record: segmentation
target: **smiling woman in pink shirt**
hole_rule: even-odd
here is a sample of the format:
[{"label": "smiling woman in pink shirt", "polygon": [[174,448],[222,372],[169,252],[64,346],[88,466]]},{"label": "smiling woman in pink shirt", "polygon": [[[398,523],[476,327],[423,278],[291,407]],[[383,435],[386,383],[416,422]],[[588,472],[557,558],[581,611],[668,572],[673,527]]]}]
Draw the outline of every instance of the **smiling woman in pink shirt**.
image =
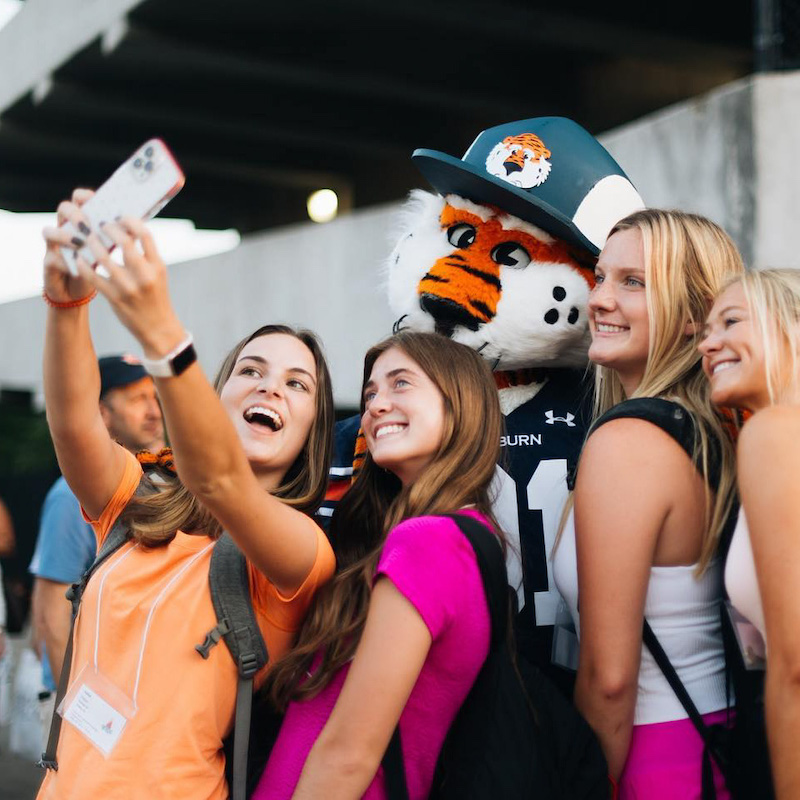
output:
[{"label": "smiling woman in pink shirt", "polygon": [[273,697],[288,708],[281,732],[255,795],[256,799],[387,797],[381,760],[399,721],[409,798],[419,800],[429,795],[436,763],[445,735],[487,656],[490,636],[489,612],[474,551],[453,520],[443,515],[460,511],[497,530],[492,517],[488,492],[498,454],[502,420],[495,386],[486,363],[474,351],[435,334],[403,332],[371,349],[365,359],[362,426],[369,451],[363,469],[334,516],[331,535],[341,571],[315,601],[295,651],[271,672]]}]

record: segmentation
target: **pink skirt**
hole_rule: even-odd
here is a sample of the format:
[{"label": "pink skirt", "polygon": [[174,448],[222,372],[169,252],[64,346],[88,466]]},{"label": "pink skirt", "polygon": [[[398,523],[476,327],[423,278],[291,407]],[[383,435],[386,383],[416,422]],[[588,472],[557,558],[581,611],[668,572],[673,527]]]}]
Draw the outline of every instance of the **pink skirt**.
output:
[{"label": "pink skirt", "polygon": [[[702,766],[703,742],[690,720],[684,719],[675,721],[634,726],[627,760],[619,781],[618,800],[700,800],[702,783],[701,772]],[[721,774],[712,760],[718,800],[729,800],[730,796]],[[703,719],[707,724],[724,723],[728,717],[728,712],[724,710],[704,715]]]}]

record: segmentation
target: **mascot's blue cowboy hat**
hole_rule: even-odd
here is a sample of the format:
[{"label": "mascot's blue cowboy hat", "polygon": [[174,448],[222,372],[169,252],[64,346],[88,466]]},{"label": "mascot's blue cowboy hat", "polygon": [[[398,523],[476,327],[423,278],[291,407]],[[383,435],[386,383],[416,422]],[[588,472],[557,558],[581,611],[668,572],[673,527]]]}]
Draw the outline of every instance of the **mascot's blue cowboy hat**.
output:
[{"label": "mascot's blue cowboy hat", "polygon": [[613,158],[595,138],[574,121],[561,117],[540,117],[500,125],[481,132],[461,160],[434,150],[416,149],[411,158],[432,186],[442,195],[455,194],[482,205],[492,205],[596,256],[614,224],[627,215],[644,207],[644,203],[631,182]]}]

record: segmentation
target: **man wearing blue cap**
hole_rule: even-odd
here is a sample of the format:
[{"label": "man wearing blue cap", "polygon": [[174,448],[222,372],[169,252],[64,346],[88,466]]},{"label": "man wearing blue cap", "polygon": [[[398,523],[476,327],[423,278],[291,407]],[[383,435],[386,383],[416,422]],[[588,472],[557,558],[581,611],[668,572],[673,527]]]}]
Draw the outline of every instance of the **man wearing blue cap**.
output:
[{"label": "man wearing blue cap", "polygon": [[[61,476],[50,489],[44,502],[36,547],[29,569],[35,577],[32,610],[35,637],[42,643],[43,692],[40,707],[44,741],[48,735],[54,699],[69,631],[71,607],[65,596],[68,586],[78,581],[85,570],[95,559],[97,544],[92,527],[84,520],[77,500]],[[130,355],[112,355],[99,358],[101,385],[99,402],[102,418],[112,437],[134,454],[142,450],[157,452],[164,446],[164,431],[162,417],[153,382],[138,359]]]}]

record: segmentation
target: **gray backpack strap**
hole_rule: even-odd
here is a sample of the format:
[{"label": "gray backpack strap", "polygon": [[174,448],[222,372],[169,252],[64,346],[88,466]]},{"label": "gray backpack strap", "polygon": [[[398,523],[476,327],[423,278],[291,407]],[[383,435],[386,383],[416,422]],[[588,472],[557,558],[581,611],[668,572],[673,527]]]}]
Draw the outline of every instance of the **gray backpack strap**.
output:
[{"label": "gray backpack strap", "polygon": [[[129,528],[118,519],[105,538],[94,561],[84,573],[79,582],[74,584],[67,590],[66,595],[72,606],[71,624],[54,705],[46,748],[37,764],[40,768],[58,770],[56,754],[62,719],[57,710],[62,702],[69,683],[73,647],[74,625],[81,599],[90,578],[97,568],[124,544],[129,538]],[[137,494],[151,492],[145,486],[144,480],[137,489]]]},{"label": "gray backpack strap", "polygon": [[213,549],[209,577],[211,595],[217,618],[217,625],[206,634],[205,641],[195,648],[203,658],[208,658],[210,649],[223,638],[236,664],[239,675],[234,726],[232,800],[246,800],[247,762],[254,675],[268,662],[267,649],[252,607],[246,558],[227,533],[223,533]]}]

